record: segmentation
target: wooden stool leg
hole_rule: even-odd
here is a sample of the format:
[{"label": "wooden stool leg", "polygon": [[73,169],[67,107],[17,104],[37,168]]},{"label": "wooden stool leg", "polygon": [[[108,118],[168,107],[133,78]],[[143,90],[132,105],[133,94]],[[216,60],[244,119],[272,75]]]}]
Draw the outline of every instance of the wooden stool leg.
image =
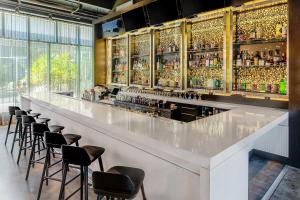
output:
[{"label": "wooden stool leg", "polygon": [[104,171],[104,169],[102,159],[101,157],[98,158],[100,169],[103,173]]},{"label": "wooden stool leg", "polygon": [[66,179],[67,175],[67,170],[68,164],[64,163],[63,164],[62,180],[61,185],[59,196],[59,200],[64,200],[65,186]]},{"label": "wooden stool leg", "polygon": [[84,166],[84,191],[85,189],[84,194],[84,200],[88,200],[88,167],[86,166]]},{"label": "wooden stool leg", "polygon": [[141,188],[143,200],[146,200],[145,190],[144,189],[144,185],[142,183]]},{"label": "wooden stool leg", "polygon": [[22,150],[23,150],[24,143],[26,135],[26,127],[24,127],[24,130],[21,138],[21,142],[18,155],[17,161],[17,165],[19,165],[19,162]]},{"label": "wooden stool leg", "polygon": [[83,200],[83,191],[84,187],[83,189],[84,181],[84,173],[83,166],[80,166],[80,183],[81,181],[80,185],[81,183],[80,188],[80,200]]},{"label": "wooden stool leg", "polygon": [[8,127],[6,136],[5,141],[5,146],[7,144],[8,136],[10,133],[10,129],[12,121],[12,117],[14,116],[10,115],[10,117]]},{"label": "wooden stool leg", "polygon": [[15,143],[18,130],[19,126],[19,121],[17,121],[17,122],[14,135],[11,149],[11,153],[13,153]]},{"label": "wooden stool leg", "polygon": [[28,180],[28,178],[31,166],[34,160],[35,145],[37,137],[37,136],[34,135],[33,146],[32,144],[31,152],[28,165],[26,176],[25,180]]},{"label": "wooden stool leg", "polygon": [[38,195],[37,200],[41,199],[40,198],[43,185],[43,183],[45,179],[44,176],[45,178],[45,174],[48,167],[48,161],[50,154],[50,150],[48,147],[47,150],[45,161],[43,170],[41,179],[40,184]]}]

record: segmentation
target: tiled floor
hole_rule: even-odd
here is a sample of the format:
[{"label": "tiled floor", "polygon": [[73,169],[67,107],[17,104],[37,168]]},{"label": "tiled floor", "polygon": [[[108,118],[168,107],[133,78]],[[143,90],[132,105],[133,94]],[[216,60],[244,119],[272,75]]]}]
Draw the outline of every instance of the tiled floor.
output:
[{"label": "tiled floor", "polygon": [[[12,155],[10,152],[11,140],[9,140],[7,145],[5,148],[4,142],[6,131],[6,127],[0,127],[0,200],[35,200],[36,198],[39,186],[42,169],[43,165],[37,164],[35,168],[31,170],[30,176],[28,181],[25,181],[25,176],[27,168],[27,163],[29,156],[26,157],[22,156],[19,166],[16,164],[17,152],[16,150]],[[44,185],[41,200],[57,200],[60,184],[54,181],[50,181],[48,186]],[[66,196],[79,187],[79,178],[67,188],[66,192]],[[96,196],[90,187],[89,196],[89,200],[95,200]],[[80,199],[78,194],[71,198],[72,199],[76,200]],[[70,170],[70,176],[75,175],[77,172]],[[59,169],[60,166],[57,166],[55,170]],[[15,149],[18,150],[17,144]],[[12,135],[9,136],[12,138]]]},{"label": "tiled floor", "polygon": [[281,181],[279,185],[273,194],[271,198],[271,200],[300,200],[300,169],[297,169],[292,167],[288,167],[288,171],[287,172]]},{"label": "tiled floor", "polygon": [[284,165],[281,164],[277,162],[267,160],[256,156],[252,156],[249,163],[249,200],[259,200],[263,197],[277,177],[280,173],[284,166]]}]

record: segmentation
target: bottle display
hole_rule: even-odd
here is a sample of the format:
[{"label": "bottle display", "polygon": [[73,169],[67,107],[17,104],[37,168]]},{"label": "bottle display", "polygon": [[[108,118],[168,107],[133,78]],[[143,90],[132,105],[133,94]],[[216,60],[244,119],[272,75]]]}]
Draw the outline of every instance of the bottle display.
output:
[{"label": "bottle display", "polygon": [[223,90],[224,84],[224,65],[223,61],[224,23],[224,18],[216,18],[203,21],[190,22],[188,25],[188,40],[187,63],[187,87],[190,89],[198,89],[219,90]]},{"label": "bottle display", "polygon": [[178,26],[155,31],[155,55],[154,78],[154,86],[157,87],[179,89],[182,87],[181,79],[182,73],[181,50],[182,35],[181,26]]},{"label": "bottle display", "polygon": [[131,59],[130,66],[130,84],[132,85],[147,86],[147,87],[151,86],[150,61],[152,60],[150,59],[151,53],[150,49],[151,37],[150,33],[145,33],[143,34],[130,36],[131,50],[130,55]]},{"label": "bottle display", "polygon": [[234,25],[236,34],[234,35],[233,64],[234,77],[233,78],[233,91],[242,92],[263,93],[267,93],[279,95],[287,95],[287,89],[288,85],[287,80],[287,20],[288,22],[287,8],[287,4],[281,4],[259,9],[241,11],[234,16]]},{"label": "bottle display", "polygon": [[127,41],[128,41],[127,38],[118,38],[112,40],[112,84],[120,84],[125,85],[127,84],[128,74],[128,65],[127,46],[128,48]]}]

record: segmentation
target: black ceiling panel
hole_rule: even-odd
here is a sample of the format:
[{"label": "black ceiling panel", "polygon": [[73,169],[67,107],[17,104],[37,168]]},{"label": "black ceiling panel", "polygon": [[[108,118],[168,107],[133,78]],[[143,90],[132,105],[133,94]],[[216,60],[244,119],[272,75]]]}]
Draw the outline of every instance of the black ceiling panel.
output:
[{"label": "black ceiling panel", "polygon": [[101,7],[108,9],[112,9],[116,1],[117,0],[81,0],[81,2],[96,6]]}]

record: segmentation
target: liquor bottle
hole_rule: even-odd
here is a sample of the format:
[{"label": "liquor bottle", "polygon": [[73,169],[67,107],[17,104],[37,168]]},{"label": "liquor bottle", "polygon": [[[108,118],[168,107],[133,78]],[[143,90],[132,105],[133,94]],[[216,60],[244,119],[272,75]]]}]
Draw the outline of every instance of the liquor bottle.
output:
[{"label": "liquor bottle", "polygon": [[249,37],[250,41],[252,39],[256,39],[256,27],[254,26],[250,33]]},{"label": "liquor bottle", "polygon": [[279,24],[276,24],[275,31],[275,38],[281,38],[282,36],[282,29],[283,27],[281,23],[277,23]]},{"label": "liquor bottle", "polygon": [[210,66],[210,62],[209,53],[208,55],[207,53],[206,58],[205,66],[208,67]]},{"label": "liquor bottle", "polygon": [[256,54],[254,58],[254,66],[258,66],[259,64],[260,57],[259,56],[259,52],[256,52]]},{"label": "liquor bottle", "polygon": [[282,38],[287,38],[287,32],[288,32],[287,28],[287,24],[285,23],[282,28]]},{"label": "liquor bottle", "polygon": [[281,80],[279,84],[279,93],[282,95],[286,95],[286,80],[282,79]]},{"label": "liquor bottle", "polygon": [[237,68],[238,67],[242,66],[242,60],[241,56],[242,52],[241,52],[237,55],[236,64]]},{"label": "liquor bottle", "polygon": [[278,66],[280,61],[280,50],[278,49],[277,48],[274,52],[273,60],[274,66]]},{"label": "liquor bottle", "polygon": [[260,26],[259,24],[256,28],[256,39],[262,39],[263,37],[263,33],[261,24]]}]

